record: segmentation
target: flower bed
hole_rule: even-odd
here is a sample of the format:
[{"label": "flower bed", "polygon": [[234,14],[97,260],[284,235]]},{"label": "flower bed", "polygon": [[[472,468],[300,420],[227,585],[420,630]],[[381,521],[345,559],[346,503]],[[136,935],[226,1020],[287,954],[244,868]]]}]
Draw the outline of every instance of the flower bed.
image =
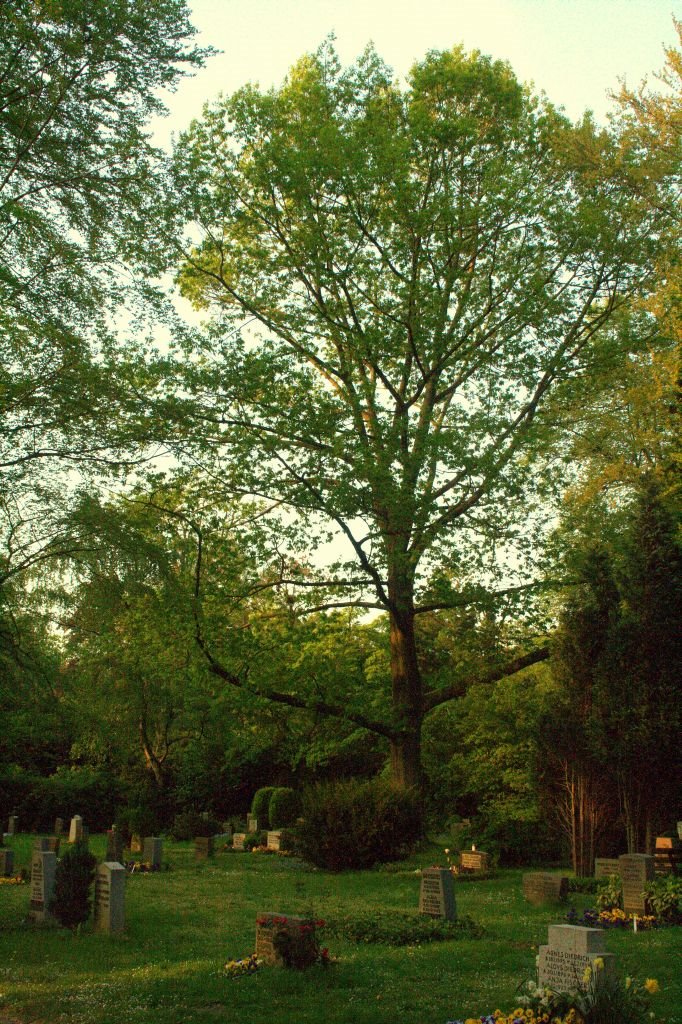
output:
[{"label": "flower bed", "polygon": [[13,877],[0,877],[0,885],[19,885],[26,884],[26,879],[20,875]]},{"label": "flower bed", "polygon": [[637,930],[647,930],[661,926],[661,922],[653,915],[628,915],[621,908],[613,907],[605,910],[586,909],[580,918],[573,907],[565,917],[569,924],[590,927],[599,927],[607,929],[628,929],[635,930],[635,921]]}]

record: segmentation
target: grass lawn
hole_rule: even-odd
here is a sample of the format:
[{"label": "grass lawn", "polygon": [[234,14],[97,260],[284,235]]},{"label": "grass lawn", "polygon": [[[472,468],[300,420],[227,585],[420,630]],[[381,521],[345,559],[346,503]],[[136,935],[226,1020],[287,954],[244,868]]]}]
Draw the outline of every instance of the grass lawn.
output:
[{"label": "grass lawn", "polygon": [[[164,842],[164,859],[172,865],[169,872],[126,878],[126,933],[117,938],[84,930],[78,936],[60,928],[31,925],[27,920],[30,886],[0,886],[0,1019],[49,1024],[198,1024],[241,1021],[256,1024],[443,1024],[449,1019],[514,1008],[517,985],[534,974],[536,947],[546,941],[548,924],[561,921],[562,910],[531,907],[521,899],[521,871],[502,871],[496,879],[456,884],[458,911],[482,923],[486,936],[398,948],[355,944],[322,936],[339,962],[325,971],[321,966],[302,973],[269,968],[239,979],[226,978],[221,968],[228,959],[249,955],[254,948],[256,915],[260,912],[304,913],[312,909],[316,917],[362,914],[373,908],[417,912],[419,885],[418,868],[438,860],[437,850],[418,855],[398,868],[335,875],[309,869],[292,859],[254,854],[218,854],[213,861],[195,864],[190,844]],[[682,1024],[682,928],[636,934],[607,932],[607,949],[617,954],[621,973],[657,978],[662,990],[656,1001],[657,1021]],[[32,837],[14,838],[15,866],[29,865]],[[104,836],[94,836],[89,846],[101,858],[104,852]],[[589,897],[575,897],[577,909],[590,905]]]}]

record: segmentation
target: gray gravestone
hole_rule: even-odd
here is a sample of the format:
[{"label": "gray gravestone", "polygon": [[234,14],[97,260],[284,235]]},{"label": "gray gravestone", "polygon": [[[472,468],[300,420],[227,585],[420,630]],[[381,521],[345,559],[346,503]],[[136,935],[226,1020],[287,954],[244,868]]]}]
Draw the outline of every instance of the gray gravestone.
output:
[{"label": "gray gravestone", "polygon": [[14,851],[11,849],[2,848],[0,851],[0,877],[9,877],[13,875],[14,865]]},{"label": "gray gravestone", "polygon": [[[570,925],[553,925],[548,928],[548,944],[539,947],[538,968],[538,983],[540,987],[548,987],[556,992],[569,993],[584,990],[585,986],[583,979],[585,970],[589,967],[593,972],[600,970],[610,974],[614,969],[614,954],[607,953],[605,949],[605,935],[602,929],[589,928]],[[602,966],[595,965],[594,960],[601,960]]]},{"label": "gray gravestone", "polygon": [[678,821],[677,824],[678,839],[682,840],[682,821]]},{"label": "gray gravestone", "polygon": [[114,824],[107,834],[106,862],[123,863],[124,858],[123,855],[124,849],[123,838]]},{"label": "gray gravestone", "polygon": [[142,842],[139,834],[132,834],[130,841],[130,849],[131,853],[142,853]]},{"label": "gray gravestone", "polygon": [[595,858],[594,873],[595,879],[602,879],[607,878],[612,875],[619,875],[619,862],[618,858]]},{"label": "gray gravestone", "polygon": [[422,870],[419,904],[419,914],[451,920],[456,920],[456,905],[452,872],[446,868],[434,867]]},{"label": "gray gravestone", "polygon": [[234,833],[232,837],[232,847],[234,850],[243,851],[244,849],[244,844],[246,837],[246,833]]},{"label": "gray gravestone", "polygon": [[56,865],[56,854],[48,851],[34,851],[32,856],[31,873],[31,890],[29,916],[33,921],[45,921],[52,920],[52,916],[48,909],[49,903],[54,893],[54,889]]},{"label": "gray gravestone", "polygon": [[125,922],[125,868],[120,863],[107,861],[100,864],[97,869],[95,880],[94,920],[96,929],[110,933],[119,933],[124,930]]},{"label": "gray gravestone", "polygon": [[195,860],[206,860],[214,856],[214,850],[213,837],[195,837]]},{"label": "gray gravestone", "polygon": [[8,821],[8,825],[7,834],[12,835],[16,834],[17,828],[18,817],[15,815],[10,815]]},{"label": "gray gravestone", "polygon": [[258,818],[248,813],[247,818],[247,833],[255,833],[259,831],[259,822]]},{"label": "gray gravestone", "polygon": [[623,898],[623,908],[626,914],[639,915],[645,914],[646,908],[643,891],[648,882],[653,881],[655,876],[654,863],[654,857],[644,854],[627,854],[619,856],[619,874],[622,882]]},{"label": "gray gravestone", "polygon": [[83,837],[83,831],[82,816],[76,815],[71,818],[68,842],[71,844],[82,841]]},{"label": "gray gravestone", "polygon": [[162,862],[162,838],[148,837],[144,839],[142,860],[150,864],[152,868],[161,868]]},{"label": "gray gravestone", "polygon": [[538,905],[549,902],[555,902],[564,900],[568,893],[568,878],[563,876],[544,872],[531,872],[523,875],[522,881],[524,898],[529,902]]}]

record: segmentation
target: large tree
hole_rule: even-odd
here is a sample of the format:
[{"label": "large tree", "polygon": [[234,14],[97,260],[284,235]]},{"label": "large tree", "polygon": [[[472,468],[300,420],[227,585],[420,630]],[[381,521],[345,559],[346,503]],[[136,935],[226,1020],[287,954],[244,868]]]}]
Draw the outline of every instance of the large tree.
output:
[{"label": "large tree", "polygon": [[[188,364],[185,387],[195,443],[190,454],[234,487],[292,506],[312,530],[326,520],[344,537],[351,556],[327,576],[331,603],[355,602],[385,610],[390,620],[392,713],[369,725],[390,739],[393,776],[400,785],[419,782],[421,726],[426,713],[463,691],[462,679],[427,690],[419,663],[415,618],[424,611],[465,603],[474,584],[509,572],[511,544],[529,544],[543,489],[537,462],[551,428],[542,411],[555,385],[582,371],[599,347],[604,325],[633,292],[645,288],[667,214],[665,204],[655,205],[637,184],[646,152],[584,119],[574,126],[518,83],[508,65],[462,49],[427,54],[402,87],[372,50],[343,72],[329,43],[297,63],[281,88],[265,92],[251,85],[211,105],[178,144],[174,161],[176,217],[190,224],[179,276],[184,295],[215,314],[200,354]],[[489,669],[497,678],[544,655],[532,651]],[[437,589],[424,588],[435,564],[441,571]]]}]

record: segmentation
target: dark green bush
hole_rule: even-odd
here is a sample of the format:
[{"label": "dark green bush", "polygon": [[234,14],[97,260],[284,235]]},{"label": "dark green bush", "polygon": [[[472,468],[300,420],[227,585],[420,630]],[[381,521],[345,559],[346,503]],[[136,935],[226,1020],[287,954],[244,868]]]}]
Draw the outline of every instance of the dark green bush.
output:
[{"label": "dark green bush", "polygon": [[678,925],[682,922],[682,878],[669,875],[648,883],[644,891],[649,909],[660,922]]},{"label": "dark green bush", "polygon": [[299,795],[290,787],[278,787],[273,790],[269,803],[268,814],[271,829],[279,829],[294,825],[301,812],[301,801]]},{"label": "dark green bush", "polygon": [[116,824],[126,840],[130,840],[131,836],[136,835],[141,838],[160,834],[160,822],[157,814],[150,806],[140,805],[133,805],[122,808],[117,815]]},{"label": "dark green bush", "polygon": [[266,844],[266,833],[261,831],[253,833],[248,833],[245,837],[243,847],[245,851],[250,851],[257,846],[261,846]]},{"label": "dark green bush", "polygon": [[94,880],[97,861],[95,857],[83,843],[76,843],[66,851],[56,867],[54,895],[47,908],[63,926],[73,929],[87,920],[90,914],[90,890]]},{"label": "dark green bush", "polygon": [[591,893],[597,893],[598,885],[599,880],[590,876],[581,876],[568,879],[568,892]]},{"label": "dark green bush", "polygon": [[271,786],[266,786],[257,790],[254,795],[251,806],[251,815],[257,818],[260,826],[268,829],[271,825],[269,814],[269,808],[271,797],[276,788]]},{"label": "dark green bush", "polygon": [[400,859],[409,853],[421,835],[421,822],[417,794],[411,790],[399,789],[380,779],[367,782],[352,780],[319,785],[306,790],[303,797],[304,824],[299,828],[299,843],[301,855],[314,865],[334,871],[365,868],[377,863]]}]

